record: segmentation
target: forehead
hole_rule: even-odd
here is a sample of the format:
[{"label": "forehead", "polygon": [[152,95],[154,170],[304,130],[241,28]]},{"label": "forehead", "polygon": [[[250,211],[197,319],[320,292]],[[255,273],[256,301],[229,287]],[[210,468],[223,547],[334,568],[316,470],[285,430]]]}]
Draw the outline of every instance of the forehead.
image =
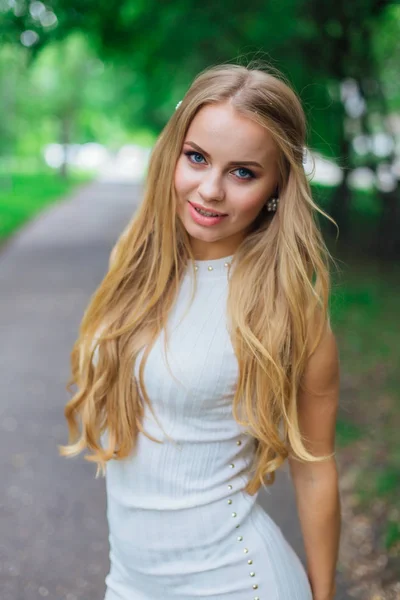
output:
[{"label": "forehead", "polygon": [[222,104],[212,104],[202,107],[192,121],[184,139],[195,142],[210,154],[216,156],[223,151],[227,160],[246,160],[267,158],[276,152],[276,145],[269,131],[249,118],[241,114],[228,103]]}]

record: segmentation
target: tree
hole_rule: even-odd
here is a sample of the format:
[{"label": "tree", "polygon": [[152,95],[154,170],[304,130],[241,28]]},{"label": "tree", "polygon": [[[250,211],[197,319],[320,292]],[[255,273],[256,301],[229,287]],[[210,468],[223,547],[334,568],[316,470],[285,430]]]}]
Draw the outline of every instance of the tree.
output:
[{"label": "tree", "polygon": [[[386,18],[394,3],[389,0],[359,0],[349,3],[345,0],[327,0],[322,3],[317,0],[308,1],[308,13],[318,32],[303,43],[303,51],[313,70],[321,76],[332,79],[336,84],[338,90],[336,103],[337,109],[341,114],[342,127],[337,154],[344,167],[344,178],[333,197],[330,213],[339,224],[342,234],[346,238],[348,233],[351,193],[348,183],[348,175],[354,164],[352,141],[355,132],[369,135],[371,131],[370,118],[371,112],[380,114],[382,129],[387,115],[385,93],[381,78],[383,66],[377,55],[377,46],[373,41],[387,27]],[[347,80],[354,81],[359,99],[359,115],[353,102],[353,113],[339,86]],[[384,214],[389,205],[392,205],[391,216],[397,218],[397,229],[400,224],[397,211],[392,209],[399,202],[392,190],[388,194],[383,190],[378,190]],[[393,236],[382,235],[381,254],[387,254],[388,246],[393,246]],[[376,171],[379,167],[379,160],[371,152],[366,159]]]},{"label": "tree", "polygon": [[[278,3],[266,3],[262,0],[251,0],[244,8],[234,0],[227,0],[222,4],[205,0],[200,4],[189,4],[181,0],[171,0],[164,3],[154,0],[111,0],[101,2],[93,0],[54,0],[47,12],[56,16],[58,25],[47,27],[29,11],[17,15],[9,11],[3,29],[16,39],[20,32],[29,28],[39,37],[31,48],[32,56],[38,55],[46,46],[62,40],[73,32],[82,31],[90,46],[104,61],[113,63],[122,75],[121,92],[129,99],[122,110],[126,123],[144,123],[158,134],[195,75],[209,65],[234,60],[246,64],[248,56],[266,58],[285,73],[302,97],[311,125],[310,145],[314,148],[328,150],[350,171],[355,164],[349,125],[354,126],[341,95],[342,83],[350,78],[356,82],[367,108],[386,96],[380,81],[382,63],[378,61],[372,41],[393,3],[388,0],[323,0],[282,0]],[[351,192],[346,176],[335,196],[331,210],[345,235],[351,202]],[[378,82],[379,94],[371,94],[371,81]],[[360,120],[361,127],[367,127],[369,121],[364,115]]]}]

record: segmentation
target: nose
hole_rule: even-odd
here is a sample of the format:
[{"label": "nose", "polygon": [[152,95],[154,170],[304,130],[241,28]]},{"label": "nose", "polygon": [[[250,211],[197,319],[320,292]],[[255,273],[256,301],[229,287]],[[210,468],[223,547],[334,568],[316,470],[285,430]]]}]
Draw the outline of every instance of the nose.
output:
[{"label": "nose", "polygon": [[217,173],[213,173],[209,172],[208,174],[204,174],[204,177],[201,182],[198,188],[198,192],[200,196],[204,202],[219,201],[224,200],[225,194],[221,180],[221,178]]}]

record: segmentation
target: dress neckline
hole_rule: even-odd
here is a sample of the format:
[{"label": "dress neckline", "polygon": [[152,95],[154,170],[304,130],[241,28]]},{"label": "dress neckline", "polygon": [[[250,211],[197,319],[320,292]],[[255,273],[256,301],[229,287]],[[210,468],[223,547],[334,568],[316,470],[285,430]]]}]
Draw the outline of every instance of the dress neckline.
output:
[{"label": "dress neckline", "polygon": [[[196,273],[197,278],[202,280],[220,278],[228,275],[230,265],[234,255],[233,254],[228,256],[217,259],[207,260],[195,260],[194,262]],[[189,266],[189,271],[191,270]]]}]

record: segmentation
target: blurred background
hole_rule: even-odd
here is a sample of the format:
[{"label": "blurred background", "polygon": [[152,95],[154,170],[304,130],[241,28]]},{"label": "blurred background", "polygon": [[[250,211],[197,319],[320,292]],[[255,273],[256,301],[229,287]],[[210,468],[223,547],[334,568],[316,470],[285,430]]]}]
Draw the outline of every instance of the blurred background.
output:
[{"label": "blurred background", "polygon": [[[344,525],[340,563],[352,597],[369,599],[400,598],[400,449],[397,438],[400,425],[399,373],[400,195],[400,3],[384,0],[282,0],[275,2],[249,0],[245,4],[227,0],[222,3],[142,0],[57,0],[47,2],[23,0],[0,0],[0,259],[3,263],[3,302],[6,297],[6,271],[13,257],[6,258],[7,246],[26,230],[28,254],[51,237],[54,249],[61,230],[54,214],[68,220],[70,241],[79,226],[79,213],[100,229],[113,214],[114,229],[96,275],[85,292],[90,296],[106,265],[109,249],[137,205],[152,145],[197,73],[206,67],[224,61],[246,64],[250,59],[262,58],[284,73],[300,95],[309,121],[307,169],[317,203],[337,221],[340,233],[325,219],[320,219],[326,241],[340,268],[333,270],[332,321],[338,340],[342,363],[341,402],[337,427],[338,462],[340,467]],[[96,598],[79,592],[52,595],[45,585],[12,593],[6,586],[4,598]],[[19,420],[10,414],[2,420],[2,431],[15,438]],[[65,444],[65,427],[59,415],[54,440]],[[79,322],[88,296],[81,298],[73,315],[74,326]],[[27,227],[32,220],[43,223],[36,239]],[[66,202],[78,208],[74,215],[61,213]],[[12,494],[17,498],[19,486],[10,476]],[[4,562],[8,578],[13,579],[11,563]],[[82,259],[71,250],[69,263]],[[13,460],[25,462],[17,450]],[[9,293],[7,306],[16,301]],[[13,318],[20,320],[21,306]],[[64,343],[66,358],[71,347]]]}]

